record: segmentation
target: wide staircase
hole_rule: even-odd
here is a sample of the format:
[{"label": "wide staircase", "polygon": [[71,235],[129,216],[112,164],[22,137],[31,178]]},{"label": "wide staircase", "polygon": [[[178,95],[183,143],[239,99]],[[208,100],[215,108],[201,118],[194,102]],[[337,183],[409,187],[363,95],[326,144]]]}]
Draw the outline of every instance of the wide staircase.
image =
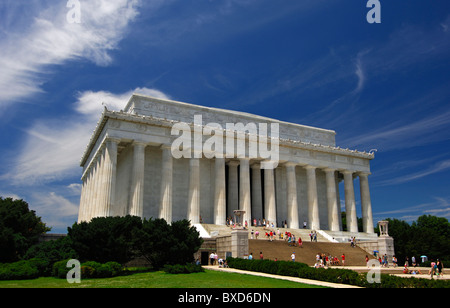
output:
[{"label": "wide staircase", "polygon": [[[296,241],[300,236],[302,239],[302,241],[310,241],[310,235],[311,230],[305,229],[299,229],[279,228],[251,227],[248,228],[249,234],[249,240],[252,236],[251,232],[253,231],[253,238],[256,239],[256,233],[258,230],[259,234],[258,239],[268,239],[265,236],[265,232],[269,233],[271,231],[276,235],[278,229],[283,235],[283,240],[287,231],[295,235]],[[231,234],[232,228],[228,226],[222,225],[205,224],[201,224],[204,229],[212,236],[226,236]],[[316,232],[317,236],[317,242],[329,242],[329,240],[323,236],[320,232]]]},{"label": "wide staircase", "polygon": [[[357,246],[352,248],[349,242],[342,243],[338,243],[322,232],[317,232],[317,242],[310,239],[310,235],[311,230],[305,229],[267,228],[258,227],[249,227],[249,253],[252,253],[254,259],[258,259],[261,251],[264,259],[279,260],[285,260],[290,261],[292,253],[295,252],[296,258],[296,262],[301,262],[313,266],[316,261],[316,255],[324,253],[328,256],[337,257],[342,265],[342,260],[341,256],[345,254],[345,266],[362,266],[366,265],[365,258],[367,254],[371,259],[373,256]],[[202,227],[209,233],[211,237],[220,236],[227,236],[231,234],[232,229],[227,226],[220,226],[216,225],[202,224]],[[284,236],[285,232],[290,232],[295,235],[296,241],[296,247],[286,241],[286,236]],[[271,231],[274,233],[274,238],[271,242],[264,234]],[[276,234],[278,229],[283,233],[283,239],[280,239]],[[302,246],[299,248],[298,241],[300,236],[302,240]],[[258,239],[256,239],[256,231],[259,231]],[[253,229],[253,240],[251,233]]]},{"label": "wide staircase", "polygon": [[316,255],[323,253],[328,256],[337,257],[340,263],[342,260],[341,256],[345,254],[345,266],[361,266],[366,265],[365,260],[366,252],[358,247],[351,247],[350,244],[323,242],[303,242],[302,246],[290,246],[286,241],[282,240],[271,241],[265,240],[249,240],[249,253],[252,253],[254,259],[258,259],[260,255],[260,252],[262,252],[264,259],[279,260],[285,260],[290,261],[292,253],[295,252],[296,258],[296,262],[301,262],[313,266],[316,261]]}]

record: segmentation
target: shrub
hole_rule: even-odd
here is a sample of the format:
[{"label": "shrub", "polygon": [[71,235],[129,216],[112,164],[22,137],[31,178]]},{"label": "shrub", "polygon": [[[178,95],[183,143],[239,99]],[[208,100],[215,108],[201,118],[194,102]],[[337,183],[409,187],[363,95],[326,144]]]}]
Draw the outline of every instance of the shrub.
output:
[{"label": "shrub", "polygon": [[38,270],[39,274],[39,276],[49,276],[51,275],[52,265],[49,261],[44,259],[38,258],[33,258],[27,261],[31,266],[36,268]]},{"label": "shrub", "polygon": [[0,280],[22,280],[38,278],[39,276],[39,271],[37,266],[27,261],[23,260],[18,262],[3,264],[0,265]]},{"label": "shrub", "polygon": [[[93,261],[89,261],[81,264],[80,270],[82,279],[93,278],[105,278],[117,276],[122,273],[122,265],[116,262],[108,262],[103,264],[98,262]],[[54,263],[53,267],[52,276],[59,278],[66,278],[68,272],[72,269],[66,267],[68,260],[63,260]]]},{"label": "shrub", "polygon": [[84,280],[86,278],[90,278],[94,277],[95,274],[94,274],[96,270],[92,267],[87,265],[83,265],[82,267],[81,265],[81,276]]},{"label": "shrub", "polygon": [[89,222],[76,223],[70,228],[68,228],[68,236],[71,240],[73,249],[77,252],[81,261],[93,260],[98,262],[105,263],[112,260],[123,264],[131,260],[135,257],[135,250],[133,246],[136,236],[142,228],[142,221],[140,217],[132,216],[128,216],[122,217],[100,217],[94,218]]},{"label": "shrub", "polygon": [[67,273],[72,269],[67,267],[67,262],[70,260],[62,260],[54,263],[52,269],[52,276],[58,278],[64,278],[64,280],[67,276]]},{"label": "shrub", "polygon": [[450,281],[446,280],[433,280],[414,278],[416,277],[406,278],[385,274],[380,274],[381,283],[369,283],[366,278],[366,273],[359,274],[354,271],[345,269],[333,268],[323,269],[325,268],[314,268],[302,263],[284,261],[258,260],[249,260],[234,258],[228,258],[227,261],[230,267],[246,270],[263,272],[268,273],[272,273],[276,270],[278,275],[293,276],[308,279],[353,285],[370,288],[450,288]]},{"label": "shrub", "polygon": [[51,271],[51,266],[56,262],[61,260],[70,259],[79,259],[78,255],[72,247],[72,242],[70,238],[66,236],[53,241],[48,241],[42,242],[33,246],[28,250],[24,256],[24,259],[40,258],[41,259],[48,260],[50,264],[49,273],[50,275]]}]

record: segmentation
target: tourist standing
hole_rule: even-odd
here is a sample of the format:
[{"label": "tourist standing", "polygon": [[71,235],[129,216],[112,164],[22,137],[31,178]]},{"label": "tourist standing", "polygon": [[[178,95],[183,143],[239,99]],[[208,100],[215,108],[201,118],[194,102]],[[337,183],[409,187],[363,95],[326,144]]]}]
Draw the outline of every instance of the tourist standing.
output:
[{"label": "tourist standing", "polygon": [[437,260],[436,266],[437,270],[437,273],[439,278],[442,278],[443,274],[442,272],[443,266],[442,262],[438,259]]},{"label": "tourist standing", "polygon": [[342,254],[341,258],[342,260],[342,265],[345,266],[345,254]]},{"label": "tourist standing", "polygon": [[431,263],[431,267],[429,273],[431,276],[431,278],[432,280],[435,273],[436,269],[436,264],[433,260]]},{"label": "tourist standing", "polygon": [[396,259],[395,254],[392,259],[392,262],[395,269],[397,266],[397,257]]},{"label": "tourist standing", "polygon": [[292,262],[295,262],[295,252],[294,252],[291,254],[291,258]]},{"label": "tourist standing", "polygon": [[214,259],[215,256],[213,251],[210,255],[210,264],[213,265],[214,265],[214,263],[215,257]]}]

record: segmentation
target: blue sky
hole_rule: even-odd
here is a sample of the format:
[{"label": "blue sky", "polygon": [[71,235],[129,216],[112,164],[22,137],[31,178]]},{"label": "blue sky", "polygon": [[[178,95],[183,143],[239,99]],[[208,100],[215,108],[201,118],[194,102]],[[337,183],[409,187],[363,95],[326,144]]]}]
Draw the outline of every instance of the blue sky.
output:
[{"label": "blue sky", "polygon": [[[297,123],[335,130],[337,146],[364,151],[377,149],[369,179],[375,221],[389,217],[412,221],[423,213],[450,218],[450,2],[445,0],[381,0],[381,24],[368,24],[366,0],[141,0],[79,0],[81,23],[68,23],[66,16],[70,9],[66,0],[0,0],[0,196],[24,199],[55,232],[64,232],[76,221],[81,185],[80,159],[102,110],[102,101],[111,109],[121,110],[133,92],[202,105],[237,110]],[[358,205],[360,191],[355,184]]]}]

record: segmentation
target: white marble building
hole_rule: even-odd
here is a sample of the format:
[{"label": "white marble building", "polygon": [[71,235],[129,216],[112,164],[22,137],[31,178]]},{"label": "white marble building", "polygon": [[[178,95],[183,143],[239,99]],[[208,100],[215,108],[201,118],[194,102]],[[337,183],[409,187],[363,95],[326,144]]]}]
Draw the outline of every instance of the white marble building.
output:
[{"label": "white marble building", "polygon": [[[86,221],[99,216],[123,216],[129,214],[142,217],[165,218],[168,222],[187,218],[193,223],[226,224],[226,216],[231,216],[234,209],[242,209],[246,211],[244,218],[250,225],[250,219],[265,219],[277,225],[286,219],[289,228],[302,228],[303,222],[307,222],[308,229],[338,231],[342,229],[340,217],[340,200],[345,198],[345,207],[349,232],[358,232],[357,225],[354,185],[359,182],[361,195],[361,210],[365,233],[373,233],[372,211],[368,180],[373,154],[335,147],[335,131],[294,124],[241,112],[206,107],[134,94],[123,111],[104,110],[81,160],[83,182],[78,221]],[[266,135],[259,128],[257,137],[251,130],[244,135],[224,130],[227,123],[241,123],[248,129],[252,123],[268,125]],[[182,135],[173,129],[178,122],[192,130],[192,148],[178,147]],[[260,152],[250,154],[250,143],[256,140],[259,147],[265,136],[269,136],[267,149],[277,150],[276,156],[262,156]],[[244,155],[228,152],[226,141],[238,142],[245,139],[248,154]],[[215,143],[215,149],[224,154],[211,156],[207,149],[213,136],[224,136],[222,149]],[[173,152],[175,143],[178,149],[190,151],[192,158],[176,158]],[[273,168],[263,166],[269,160],[275,163]],[[343,179],[345,190],[339,192],[339,183]],[[211,133],[210,123],[216,123],[215,132]]]}]

